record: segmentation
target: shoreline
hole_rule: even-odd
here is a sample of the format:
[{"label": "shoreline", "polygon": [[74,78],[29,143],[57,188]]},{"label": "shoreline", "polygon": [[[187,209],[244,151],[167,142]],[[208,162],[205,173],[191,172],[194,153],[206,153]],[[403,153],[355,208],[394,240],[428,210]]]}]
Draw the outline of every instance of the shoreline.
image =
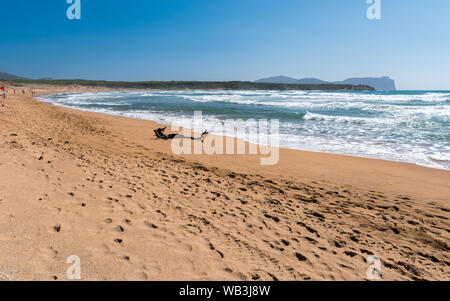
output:
[{"label": "shoreline", "polygon": [[[2,159],[0,165],[0,280],[66,280],[67,258],[74,254],[81,258],[83,280],[338,280],[367,280],[367,256],[375,255],[382,259],[382,280],[449,280],[448,268],[450,201],[450,171],[422,167],[413,164],[280,148],[280,160],[276,166],[261,166],[257,155],[173,155],[169,142],[155,139],[153,130],[160,125],[152,121],[89,112],[48,104],[27,95],[9,95],[0,110],[0,130]],[[94,89],[70,87],[34,86],[36,92],[98,91]]]},{"label": "shoreline", "polygon": [[[354,158],[361,158],[365,159],[378,160],[386,162],[393,162],[397,163],[410,164],[415,166],[428,168],[433,169],[446,171],[450,171],[450,169],[443,167],[439,167],[427,165],[418,163],[403,161],[380,158],[367,156],[363,155],[357,155],[341,153],[325,152],[321,151],[309,150],[280,146],[279,149],[291,150],[310,153],[323,154],[342,156]],[[151,119],[147,119],[143,118],[126,116],[105,112],[100,112],[93,110],[89,110],[67,106],[54,104],[52,103],[43,101],[38,98],[40,96],[48,96],[67,93],[80,93],[78,92],[66,92],[62,93],[46,94],[35,95],[35,99],[46,104],[62,107],[79,111],[88,112],[98,114],[113,116],[138,120],[145,120],[154,122],[160,126],[158,127],[169,127],[173,125],[168,124]],[[214,136],[224,137],[225,139],[228,137],[235,139],[243,140],[247,144],[257,145],[258,147],[263,144],[258,144],[239,137],[222,135],[223,134],[214,134]],[[166,90],[130,90],[112,90],[100,91],[103,92],[131,92],[162,91]],[[194,133],[192,129],[180,126],[180,129],[186,129],[190,130]],[[224,90],[213,90],[216,91],[226,91]],[[429,159],[431,162],[435,162],[433,160]],[[94,92],[90,91],[93,93],[98,93]]]},{"label": "shoreline", "polygon": [[[317,152],[280,147],[280,158],[283,153],[288,153],[290,157],[303,154],[315,158],[317,164],[325,158],[339,161],[344,160],[348,162],[361,162],[360,164],[368,163],[372,166],[377,166],[378,164],[387,168],[402,168],[402,174],[405,175],[405,172],[412,173],[416,172],[420,173],[420,169],[430,170],[431,173],[438,172],[443,172],[443,175],[448,176],[450,182],[450,170],[434,168],[417,164],[407,162],[393,161],[384,159],[361,157],[349,155],[331,153]],[[64,108],[68,110],[73,110],[93,114],[97,114],[101,116],[107,116],[132,120],[148,122],[152,123],[151,128],[158,128],[171,125],[156,122],[152,120],[135,118],[82,110],[43,102],[38,99],[34,99],[45,105]],[[86,91],[95,93],[102,92],[112,92],[131,91],[127,89],[112,90],[108,88],[99,88],[94,88],[94,91]],[[209,155],[201,154],[202,157],[210,158],[209,163],[214,165],[213,162],[217,163],[217,157],[228,157],[228,155]],[[260,158],[259,156],[247,155],[235,155],[239,157],[254,157],[253,164]],[[198,158],[200,155],[180,155],[181,157],[188,158]],[[62,93],[78,93],[77,89]],[[272,166],[262,167],[263,170],[271,169]],[[255,144],[244,140],[245,145]],[[219,162],[222,163],[222,167],[226,167],[226,162]],[[337,176],[332,178],[336,181],[339,177]],[[236,140],[242,140],[244,139],[233,137]],[[450,191],[449,189],[448,199],[450,200]],[[450,184],[449,183],[446,187],[450,189]],[[152,136],[154,136],[153,131],[150,130]],[[408,194],[407,189],[403,193]],[[165,151],[169,153],[168,147]],[[291,173],[296,174],[295,170]],[[81,90],[85,89],[81,86]],[[135,90],[139,92],[143,90]],[[53,93],[48,94],[52,95]]]}]

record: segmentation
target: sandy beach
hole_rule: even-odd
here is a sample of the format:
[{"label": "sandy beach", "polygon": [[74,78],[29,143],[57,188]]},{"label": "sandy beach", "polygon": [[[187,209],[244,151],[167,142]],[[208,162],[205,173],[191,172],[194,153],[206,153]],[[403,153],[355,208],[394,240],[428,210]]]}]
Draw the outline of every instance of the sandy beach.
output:
[{"label": "sandy beach", "polygon": [[[45,104],[33,98],[30,92],[16,88],[15,94],[9,89],[7,100],[0,100],[0,245],[0,280],[66,280],[67,258],[74,254],[81,258],[82,280],[367,280],[367,256],[376,255],[381,259],[382,280],[450,280],[449,255],[450,227],[450,171],[427,168],[411,164],[346,156],[281,149],[279,163],[273,167],[259,165],[260,156],[242,155],[173,155],[169,141],[156,140],[153,130],[161,126],[154,122],[86,112]],[[99,88],[34,86],[35,95],[72,91],[97,91]]]}]

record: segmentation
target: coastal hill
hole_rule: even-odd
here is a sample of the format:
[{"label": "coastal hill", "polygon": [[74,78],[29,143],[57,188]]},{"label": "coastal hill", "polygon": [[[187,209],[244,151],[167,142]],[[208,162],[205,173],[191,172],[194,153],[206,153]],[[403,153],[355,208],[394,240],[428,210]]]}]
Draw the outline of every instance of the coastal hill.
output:
[{"label": "coastal hill", "polygon": [[386,76],[378,78],[369,77],[365,78],[350,78],[343,81],[329,82],[314,78],[307,78],[297,79],[284,76],[277,76],[261,79],[254,82],[261,83],[271,83],[294,84],[320,84],[355,85],[365,85],[373,87],[379,91],[395,91],[396,89],[395,81]]},{"label": "coastal hill", "polygon": [[5,81],[14,80],[25,80],[25,78],[21,77],[11,74],[2,72],[0,72],[0,73],[0,80],[7,80]]},{"label": "coastal hill", "polygon": [[367,85],[339,84],[297,84],[252,82],[240,81],[213,82],[203,81],[153,81],[137,82],[115,81],[83,80],[78,79],[74,80],[61,80],[41,79],[37,80],[17,79],[9,80],[9,84],[16,85],[43,84],[50,85],[55,85],[59,86],[64,85],[98,87],[134,89],[150,89],[173,90],[325,90],[329,91],[348,90],[366,90],[373,91],[374,87]]}]

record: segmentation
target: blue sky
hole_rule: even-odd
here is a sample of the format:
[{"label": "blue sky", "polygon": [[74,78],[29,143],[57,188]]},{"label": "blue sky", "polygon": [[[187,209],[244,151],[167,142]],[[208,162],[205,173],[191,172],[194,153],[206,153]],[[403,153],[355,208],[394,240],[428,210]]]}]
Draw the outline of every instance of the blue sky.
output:
[{"label": "blue sky", "polygon": [[82,0],[82,20],[68,20],[66,13],[68,6],[65,0],[0,0],[1,13],[0,24],[0,71],[35,78],[76,78],[137,81],[142,80],[251,80],[281,74],[294,77],[315,77],[327,80],[339,80],[356,76],[389,76],[395,79],[400,89],[450,89],[450,0],[381,0],[382,20],[370,20],[365,16],[368,5],[365,0],[111,0]]}]

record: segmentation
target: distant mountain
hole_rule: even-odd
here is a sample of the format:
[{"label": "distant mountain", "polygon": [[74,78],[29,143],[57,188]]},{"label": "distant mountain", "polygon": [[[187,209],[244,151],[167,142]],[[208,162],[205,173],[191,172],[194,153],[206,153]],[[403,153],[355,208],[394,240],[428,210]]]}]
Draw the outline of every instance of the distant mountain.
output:
[{"label": "distant mountain", "polygon": [[310,78],[296,79],[284,76],[277,76],[258,80],[255,82],[264,83],[269,83],[292,84],[306,84],[310,85],[313,84],[335,84],[342,85],[342,84],[355,86],[362,85],[370,86],[374,88],[379,91],[395,91],[396,89],[395,81],[386,76],[379,78],[373,78],[369,77],[365,78],[350,78],[343,81],[329,82],[314,78]]},{"label": "distant mountain", "polygon": [[374,87],[376,90],[381,91],[395,91],[396,89],[395,81],[386,76],[385,77],[377,78],[350,78],[345,80],[341,82],[335,82],[341,84],[362,85],[368,85]]},{"label": "distant mountain", "polygon": [[0,72],[0,80],[14,80],[25,79],[25,78],[10,74],[6,73]]},{"label": "distant mountain", "polygon": [[300,84],[328,84],[328,82],[319,79],[313,78],[302,78],[304,79],[299,79],[297,82]]},{"label": "distant mountain", "polygon": [[298,84],[298,80],[297,79],[284,76],[274,76],[276,77],[272,77],[263,79],[261,79],[254,82],[263,83],[269,83],[288,84]]}]

